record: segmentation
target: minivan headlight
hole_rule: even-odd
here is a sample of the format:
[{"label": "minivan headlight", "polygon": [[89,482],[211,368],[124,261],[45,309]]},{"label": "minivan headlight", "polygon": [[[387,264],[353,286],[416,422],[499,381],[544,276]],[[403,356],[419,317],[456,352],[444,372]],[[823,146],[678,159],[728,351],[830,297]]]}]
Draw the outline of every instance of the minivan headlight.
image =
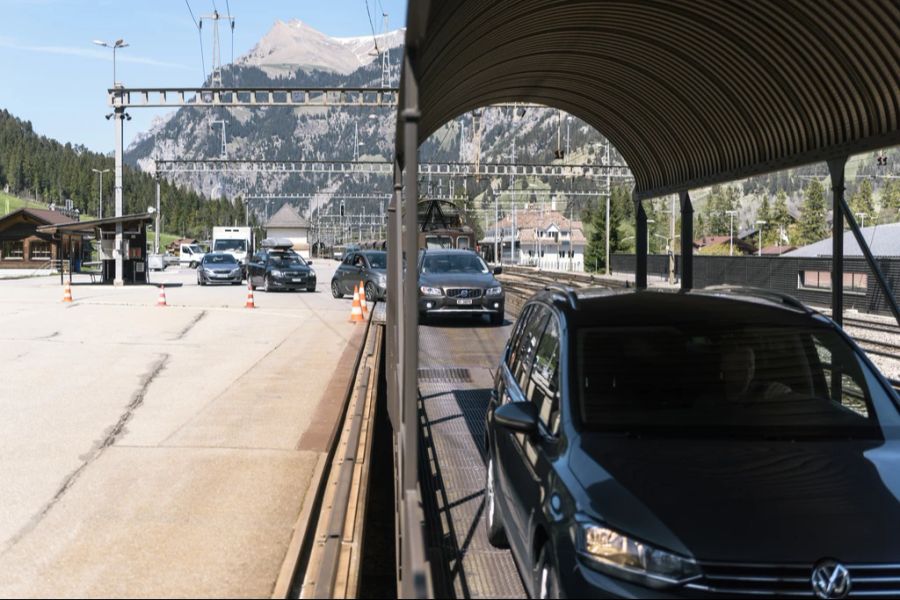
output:
[{"label": "minivan headlight", "polygon": [[492,287],[487,289],[486,292],[486,296],[498,296],[502,294],[502,287],[500,286],[495,286],[497,287]]},{"label": "minivan headlight", "polygon": [[614,530],[601,526],[590,524],[583,524],[580,528],[580,547],[582,556],[586,558],[592,566],[605,573],[652,587],[664,587],[681,584],[700,575],[699,567],[693,560],[662,550],[628,537]]},{"label": "minivan headlight", "polygon": [[283,272],[280,270],[275,269],[277,270],[271,270],[271,275],[274,277],[279,278],[283,276]]},{"label": "minivan headlight", "polygon": [[423,295],[430,296],[441,296],[444,294],[440,288],[425,286],[420,286],[420,290]]}]

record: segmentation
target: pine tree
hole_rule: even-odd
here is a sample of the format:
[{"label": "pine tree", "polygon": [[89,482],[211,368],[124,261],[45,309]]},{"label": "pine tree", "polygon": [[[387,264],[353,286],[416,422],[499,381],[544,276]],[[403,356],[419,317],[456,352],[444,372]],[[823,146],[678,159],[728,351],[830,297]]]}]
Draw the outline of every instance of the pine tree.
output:
[{"label": "pine tree", "polygon": [[863,179],[855,193],[851,196],[849,205],[854,217],[859,221],[865,220],[865,222],[872,223],[877,222],[877,216],[873,198],[873,191],[870,179]]},{"label": "pine tree", "polygon": [[800,218],[800,244],[809,244],[826,238],[829,233],[823,185],[817,180],[813,179],[806,188]]},{"label": "pine tree", "polygon": [[791,217],[787,205],[787,194],[783,189],[779,189],[776,195],[775,204],[771,216],[774,227],[773,231],[777,234],[776,243],[780,245],[786,245],[790,244],[788,232],[791,224]]}]

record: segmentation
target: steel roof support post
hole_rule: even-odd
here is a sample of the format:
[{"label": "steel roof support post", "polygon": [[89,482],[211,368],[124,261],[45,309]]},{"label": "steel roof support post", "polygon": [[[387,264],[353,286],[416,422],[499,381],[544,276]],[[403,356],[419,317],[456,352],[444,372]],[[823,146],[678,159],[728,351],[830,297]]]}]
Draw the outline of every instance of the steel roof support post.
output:
[{"label": "steel roof support post", "polygon": [[844,204],[843,199],[845,188],[845,182],[844,173],[847,156],[841,157],[829,160],[827,164],[830,172],[833,198],[832,264],[831,273],[832,295],[832,318],[838,325],[842,325],[843,305],[843,260],[844,256],[843,245],[844,223]]},{"label": "steel roof support post", "polygon": [[416,595],[415,576],[426,560],[418,541],[421,532],[413,523],[414,507],[410,501],[418,498],[418,409],[417,386],[418,354],[418,287],[417,270],[418,248],[417,204],[418,192],[418,134],[420,114],[418,99],[418,83],[408,50],[404,53],[403,74],[403,103],[400,116],[403,124],[404,194],[405,213],[401,212],[402,222],[402,253],[406,258],[406,272],[402,279],[402,304],[397,308],[402,325],[402,344],[400,362],[402,417],[403,450],[401,479],[403,508],[401,531],[401,568],[402,577],[398,591],[400,597],[411,597]]},{"label": "steel roof support post", "polygon": [[900,324],[900,308],[884,274],[871,251],[863,236],[852,212],[849,208],[845,197],[841,196],[841,203],[844,214],[848,224],[858,244],[864,255],[869,266],[876,278],[887,303],[899,326]]},{"label": "steel roof support post", "polygon": [[635,285],[637,289],[647,289],[648,235],[647,227],[648,226],[646,213],[640,200],[635,200],[635,206],[636,219],[635,242],[636,245],[635,250],[636,261],[635,274]]},{"label": "steel roof support post", "polygon": [[[682,260],[681,269],[681,289],[685,291],[693,289],[693,209],[688,190],[679,193],[679,197],[681,208],[681,256]],[[674,239],[672,239],[672,246],[674,251]]]},{"label": "steel roof support post", "polygon": [[398,369],[400,322],[399,315],[397,310],[401,296],[401,284],[402,262],[400,248],[402,238],[399,207],[402,203],[402,169],[399,163],[395,161],[393,194],[388,210],[387,250],[388,256],[386,314],[387,332],[387,381],[388,411],[393,431],[400,431],[399,411],[400,386],[398,378]]}]

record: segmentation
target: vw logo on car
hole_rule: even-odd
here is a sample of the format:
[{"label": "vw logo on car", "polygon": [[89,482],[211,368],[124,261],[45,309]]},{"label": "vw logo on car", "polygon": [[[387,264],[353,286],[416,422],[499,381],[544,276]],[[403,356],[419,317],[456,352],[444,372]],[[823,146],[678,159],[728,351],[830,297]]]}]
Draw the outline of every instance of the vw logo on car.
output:
[{"label": "vw logo on car", "polygon": [[851,578],[848,570],[841,564],[833,560],[828,559],[820,561],[814,568],[811,579],[813,590],[817,598],[824,599],[835,599],[844,598],[849,594],[851,587]]}]

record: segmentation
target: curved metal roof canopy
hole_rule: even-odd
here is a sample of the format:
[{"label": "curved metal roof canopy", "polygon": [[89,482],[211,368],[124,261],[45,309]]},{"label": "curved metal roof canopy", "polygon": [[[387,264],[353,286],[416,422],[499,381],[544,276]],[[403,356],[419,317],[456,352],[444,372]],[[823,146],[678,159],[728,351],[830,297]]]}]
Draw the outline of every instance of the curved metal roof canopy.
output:
[{"label": "curved metal roof canopy", "polygon": [[[900,6],[893,0],[789,1],[655,0],[410,0],[405,48],[418,82],[421,142],[449,119],[490,103],[517,101],[535,102],[567,110],[596,128],[620,151],[634,173],[637,197],[646,198],[900,143]],[[397,144],[398,157],[402,162],[402,144]]]}]

